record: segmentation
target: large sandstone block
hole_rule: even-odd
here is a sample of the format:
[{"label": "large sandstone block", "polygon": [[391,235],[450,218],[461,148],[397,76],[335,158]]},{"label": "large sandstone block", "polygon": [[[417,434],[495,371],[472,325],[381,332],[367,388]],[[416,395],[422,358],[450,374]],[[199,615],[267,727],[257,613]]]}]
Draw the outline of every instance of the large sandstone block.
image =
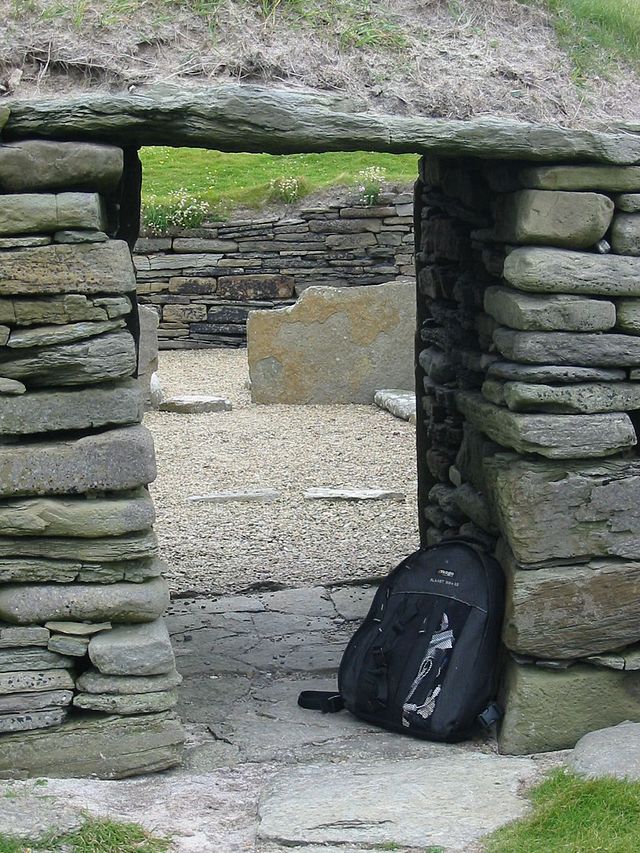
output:
[{"label": "large sandstone block", "polygon": [[636,214],[619,214],[614,217],[611,233],[611,244],[613,252],[620,255],[640,256],[640,215]]},{"label": "large sandstone block", "polygon": [[123,329],[72,343],[24,349],[0,349],[0,375],[8,378],[21,380],[29,387],[86,385],[112,381],[132,376],[136,369],[136,351],[134,339],[128,330]]},{"label": "large sandstone block", "polygon": [[577,166],[563,165],[561,166],[541,166],[526,168],[520,171],[519,178],[523,186],[536,189],[551,190],[570,190],[581,191],[598,190],[608,192],[631,192],[640,191],[640,166],[627,166],[621,167],[601,165]]},{"label": "large sandstone block", "polygon": [[602,457],[611,455],[636,444],[636,436],[629,416],[623,413],[587,415],[519,414],[485,401],[480,394],[463,392],[456,395],[458,409],[472,425],[481,430],[500,445],[512,448],[520,453],[536,453],[543,456],[556,459]]},{"label": "large sandstone block", "polygon": [[543,567],[536,570],[519,570],[510,559],[501,554],[501,562],[507,574],[506,608],[502,639],[509,649],[519,654],[549,659],[568,659],[583,657],[640,641],[640,561],[594,561],[581,565]]},{"label": "large sandstone block", "polygon": [[584,332],[593,331],[606,331],[616,324],[616,310],[613,302],[572,295],[544,295],[524,293],[510,288],[491,286],[484,293],[484,308],[499,324],[518,330],[552,331],[559,330]]},{"label": "large sandstone block", "polygon": [[412,388],[414,384],[413,371],[415,323],[415,286],[409,282],[394,282],[378,286],[345,288],[315,287],[307,289],[295,305],[287,309],[250,312],[247,326],[248,354],[253,400],[262,403],[371,403],[378,388]]},{"label": "large sandstone block", "polygon": [[[74,582],[92,584],[112,584],[125,581],[137,584],[147,580],[161,576],[165,569],[165,564],[157,558],[134,559],[129,556],[125,559],[96,562],[86,562],[73,556],[69,559],[51,559],[36,556],[32,557],[0,557],[0,583],[43,583],[70,584]],[[46,553],[46,543],[43,543],[43,549]],[[73,540],[83,542],[94,540]],[[24,536],[25,542],[30,540]]]},{"label": "large sandstone block", "polygon": [[156,475],[155,459],[152,438],[147,429],[141,426],[121,428],[66,441],[26,443],[22,445],[0,445],[0,497],[81,494],[89,492],[112,491],[137,488],[153,481]]},{"label": "large sandstone block", "polygon": [[63,430],[79,430],[109,426],[140,423],[143,413],[143,398],[141,389],[137,382],[130,381],[118,384],[70,390],[39,391],[3,398],[0,408],[0,434],[7,435],[32,434]]},{"label": "large sandstone block", "polygon": [[102,498],[88,499],[83,497],[41,498],[6,501],[0,502],[0,536],[40,535],[63,537],[93,538],[103,536],[115,536],[150,528],[155,520],[154,505],[146,488],[140,488],[136,492]]},{"label": "large sandstone block", "polygon": [[157,555],[157,541],[153,531],[137,531],[123,535],[89,538],[76,537],[0,536],[0,558],[11,557],[29,557],[56,560],[73,560],[96,563],[145,559]]},{"label": "large sandstone block", "polygon": [[496,216],[496,232],[499,239],[519,243],[549,245],[575,249],[591,247],[602,238],[608,229],[614,213],[614,203],[606,196],[591,192],[563,192],[528,189],[498,197]]},{"label": "large sandstone block", "polygon": [[559,386],[514,382],[505,382],[501,389],[502,398],[510,410],[525,412],[543,412],[571,414],[613,412],[622,412],[640,409],[640,384],[631,382],[585,383]]},{"label": "large sandstone block", "polygon": [[58,190],[70,187],[92,191],[111,192],[115,190],[121,178],[123,169],[123,149],[113,146],[74,142],[57,142],[38,140],[24,140],[1,145],[0,150],[0,190],[9,193],[32,191]]},{"label": "large sandstone block", "polygon": [[252,274],[233,276],[223,276],[219,278],[216,293],[216,299],[224,299],[245,301],[250,300],[264,300],[290,298],[294,295],[295,280],[291,275],[271,274]]},{"label": "large sandstone block", "polygon": [[635,366],[640,364],[640,338],[622,334],[603,334],[560,332],[531,332],[515,331],[502,327],[494,331],[493,338],[495,345],[502,355],[511,360],[528,363],[606,367]]},{"label": "large sandstone block", "polygon": [[640,559],[640,462],[633,460],[613,460],[596,463],[562,462],[523,459],[510,455],[502,454],[486,459],[483,466],[487,487],[504,536],[519,563],[534,564],[549,560],[573,560],[591,557],[622,557],[628,559]]},{"label": "large sandstone block", "polygon": [[45,295],[72,292],[83,294],[121,294],[135,291],[136,286],[135,273],[128,246],[125,242],[113,240],[105,243],[69,244],[57,244],[0,253],[0,295]]},{"label": "large sandstone block", "polygon": [[131,303],[127,296],[101,297],[89,298],[80,294],[65,294],[44,299],[30,298],[0,298],[0,323],[21,326],[60,324],[64,325],[85,322],[103,322],[127,315],[131,310]]},{"label": "large sandstone block", "polygon": [[125,324],[122,318],[100,322],[85,322],[81,323],[45,325],[29,328],[12,330],[6,345],[10,348],[17,349],[31,349],[46,346],[53,346],[65,343],[72,343],[90,338],[123,328]]},{"label": "large sandstone block", "polygon": [[103,632],[92,637],[89,646],[89,658],[98,671],[105,675],[130,676],[144,676],[165,675],[175,670],[175,659],[166,624],[161,618],[153,622],[142,625],[117,627],[107,632]]},{"label": "large sandstone block", "polygon": [[163,578],[154,578],[141,583],[116,583],[105,585],[76,583],[72,584],[7,584],[0,587],[0,619],[13,624],[22,625],[39,624],[52,620],[59,620],[124,623],[139,623],[152,622],[159,618],[169,604],[168,586]]},{"label": "large sandstone block", "polygon": [[500,753],[516,755],[571,748],[587,732],[617,724],[625,720],[640,721],[640,672],[621,672],[580,664],[563,670],[550,670],[531,665],[521,666],[510,660],[505,671],[502,701],[505,713],[499,732],[498,741]]},{"label": "large sandstone block", "polygon": [[101,197],[97,194],[71,192],[56,194],[18,194],[5,196],[0,210],[0,234],[20,234],[57,232],[66,229],[83,229],[104,231],[107,227],[106,211]]},{"label": "large sandstone block", "polygon": [[609,296],[640,296],[640,258],[627,257],[611,254],[604,255],[578,252],[561,249],[530,247],[521,247],[511,252],[505,260],[503,275],[510,284],[519,289],[532,292],[582,294]]},{"label": "large sandstone block", "polygon": [[181,763],[185,734],[179,719],[170,712],[137,716],[86,716],[53,729],[17,735],[7,735],[0,739],[0,778],[9,779],[50,776],[59,778],[96,777],[104,779],[118,779],[167,769]]}]

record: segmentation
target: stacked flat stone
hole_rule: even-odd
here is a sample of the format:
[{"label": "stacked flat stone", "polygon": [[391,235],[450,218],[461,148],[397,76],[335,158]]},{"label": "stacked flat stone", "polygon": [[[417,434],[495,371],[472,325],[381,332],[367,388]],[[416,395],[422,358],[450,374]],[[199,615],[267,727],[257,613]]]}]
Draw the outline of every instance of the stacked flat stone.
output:
[{"label": "stacked flat stone", "polygon": [[172,236],[139,239],[134,248],[139,301],[157,309],[160,322],[158,331],[160,347],[164,349],[242,346],[246,343],[246,321],[250,310],[286,307],[309,286],[360,286],[380,284],[400,276],[413,276],[413,213],[412,196],[401,193],[383,194],[376,206],[355,205],[344,199],[321,207],[303,208],[293,217],[269,216],[248,220],[237,220],[176,233]]},{"label": "stacked flat stone", "polygon": [[472,162],[463,166],[431,159],[423,163],[418,199],[422,228],[418,266],[421,320],[420,362],[425,391],[420,438],[427,474],[423,474],[424,536],[430,543],[451,535],[471,535],[495,550],[508,578],[503,640],[509,652],[502,688],[505,711],[499,742],[503,752],[522,753],[571,747],[585,732],[640,716],[640,461],[636,450],[640,384],[640,167],[542,166]]},{"label": "stacked flat stone", "polygon": [[32,141],[0,145],[0,577],[0,777],[37,775],[57,755],[58,774],[116,777],[179,763],[183,734],[172,711],[179,681],[166,627],[161,618],[169,599],[153,530],[154,508],[146,486],[156,477],[151,435],[141,426],[143,395],[137,376],[134,269],[127,243],[110,237],[118,227],[114,217],[123,167],[123,151],[115,146]]}]

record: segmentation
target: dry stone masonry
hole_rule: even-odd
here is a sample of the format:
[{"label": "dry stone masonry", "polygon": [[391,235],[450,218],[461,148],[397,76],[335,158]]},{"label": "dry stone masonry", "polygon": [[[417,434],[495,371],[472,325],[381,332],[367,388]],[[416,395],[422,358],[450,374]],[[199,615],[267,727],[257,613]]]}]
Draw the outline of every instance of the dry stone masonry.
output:
[{"label": "dry stone masonry", "polygon": [[[153,442],[141,422],[144,391],[137,379],[137,330],[134,269],[127,243],[112,237],[118,229],[117,211],[124,153],[117,146],[29,140],[0,146],[0,548],[0,778],[38,774],[43,766],[42,755],[57,756],[56,774],[122,776],[172,766],[180,761],[183,734],[173,710],[180,681],[162,614],[169,600],[153,530],[154,508],[146,486],[156,477]],[[147,371],[152,356],[142,358]]]},{"label": "dry stone masonry", "polygon": [[424,158],[415,194],[419,227],[417,263],[419,295],[418,377],[421,396],[419,434],[423,535],[429,543],[451,535],[470,535],[494,548],[507,576],[507,599],[503,638],[509,654],[501,689],[506,711],[499,737],[502,752],[523,753],[570,747],[586,731],[640,717],[640,467],[637,450],[640,402],[640,209],[631,201],[640,191],[639,168],[586,165],[530,166],[516,164]]},{"label": "dry stone masonry", "polygon": [[246,341],[246,323],[249,310],[289,306],[310,286],[349,287],[381,284],[398,276],[413,276],[413,205],[410,193],[383,194],[376,206],[368,206],[346,199],[318,207],[303,208],[292,216],[258,216],[254,219],[231,221],[177,233],[174,237],[140,238],[136,244],[134,257],[140,303],[156,308],[160,320],[158,334],[161,349],[204,348],[214,346],[242,346]]}]

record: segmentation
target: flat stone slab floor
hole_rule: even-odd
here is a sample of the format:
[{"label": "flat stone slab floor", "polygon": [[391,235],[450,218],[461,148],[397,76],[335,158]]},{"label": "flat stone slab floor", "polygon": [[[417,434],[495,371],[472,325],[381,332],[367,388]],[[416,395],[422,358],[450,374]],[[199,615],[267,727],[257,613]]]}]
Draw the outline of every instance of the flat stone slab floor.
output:
[{"label": "flat stone slab floor", "polygon": [[51,826],[74,825],[69,810],[140,823],[155,834],[171,837],[174,853],[287,853],[293,849],[311,853],[338,853],[391,849],[405,853],[480,850],[478,840],[493,829],[524,814],[528,808],[524,790],[561,759],[559,754],[516,758],[497,755],[494,742],[486,738],[451,746],[415,740],[374,728],[347,714],[325,715],[297,708],[297,695],[301,689],[333,689],[342,649],[367,611],[374,588],[353,585],[334,588],[320,586],[208,599],[203,598],[174,600],[167,620],[183,679],[180,710],[189,734],[184,767],[163,773],[124,781],[58,780],[0,783],[0,798],[6,795],[12,804],[10,821],[0,809],[0,833],[29,824],[29,815],[39,814],[38,831],[42,836],[42,816],[50,815]]}]

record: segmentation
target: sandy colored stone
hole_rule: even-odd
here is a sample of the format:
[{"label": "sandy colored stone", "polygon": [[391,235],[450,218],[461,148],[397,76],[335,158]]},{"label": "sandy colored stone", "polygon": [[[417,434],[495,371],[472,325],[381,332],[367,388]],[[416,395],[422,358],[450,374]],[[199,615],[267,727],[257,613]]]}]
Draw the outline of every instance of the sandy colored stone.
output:
[{"label": "sandy colored stone", "polygon": [[230,401],[223,397],[215,395],[184,395],[169,398],[164,400],[159,406],[159,410],[163,412],[169,412],[185,414],[191,414],[217,412],[226,412],[232,410],[232,405]]},{"label": "sandy colored stone", "polygon": [[554,295],[530,294],[499,286],[491,286],[485,290],[484,301],[484,309],[500,324],[518,330],[552,331],[556,330],[575,331],[606,331],[616,324],[616,310],[613,302],[572,295]]},{"label": "sandy colored stone", "polygon": [[155,520],[155,512],[152,500],[146,489],[140,489],[132,493],[96,499],[76,498],[41,498],[0,502],[0,536],[33,535],[90,538],[110,535],[115,536],[150,528]]},{"label": "sandy colored stone", "polygon": [[72,292],[83,294],[121,294],[136,291],[135,271],[126,242],[113,240],[103,244],[85,244],[79,245],[61,244],[17,250],[0,254],[0,290],[13,295],[45,295]]},{"label": "sandy colored stone", "polygon": [[640,296],[640,259],[609,254],[595,254],[554,248],[522,247],[512,251],[505,260],[503,274],[505,279],[513,286],[521,290],[533,292],[579,294],[598,296]]},{"label": "sandy colored stone", "polygon": [[141,583],[115,583],[105,586],[86,584],[31,584],[7,585],[0,587],[0,618],[13,624],[23,625],[54,620],[87,621],[110,621],[116,623],[141,623],[154,621],[163,613],[168,604],[168,591],[166,582],[161,578],[155,578]]},{"label": "sandy colored stone", "polygon": [[261,403],[370,403],[376,390],[382,387],[413,387],[413,371],[415,320],[415,286],[407,281],[373,287],[331,288],[308,288],[296,304],[290,308],[250,313],[247,326],[249,366],[253,401]]},{"label": "sandy colored stone", "polygon": [[594,463],[524,459],[512,455],[500,454],[484,460],[484,472],[490,497],[500,522],[501,530],[519,563],[534,564],[549,560],[580,560],[590,557],[614,557],[637,559],[640,533],[640,463],[634,460],[611,460]]},{"label": "sandy colored stone", "polygon": [[571,748],[585,733],[628,720],[640,721],[640,673],[622,673],[580,664],[563,670],[551,670],[529,665],[523,667],[510,660],[506,668],[503,695],[505,715],[499,730],[498,744],[501,753],[516,755]]},{"label": "sandy colored stone", "polygon": [[552,191],[530,189],[498,196],[496,214],[496,233],[499,239],[517,243],[549,245],[574,249],[589,248],[602,238],[608,229],[613,216],[614,204],[607,196],[591,192]]},{"label": "sandy colored stone", "polygon": [[0,150],[0,189],[5,192],[16,193],[33,190],[41,192],[47,190],[59,190],[68,187],[80,188],[91,191],[113,191],[119,183],[123,168],[123,152],[119,147],[80,142],[57,142],[31,139],[3,144]]},{"label": "sandy colored stone", "polygon": [[458,408],[471,424],[482,431],[497,443],[521,453],[535,453],[550,458],[584,458],[609,456],[636,444],[635,430],[627,414],[619,413],[588,415],[563,415],[515,413],[484,400],[480,394],[466,392],[455,395]]}]

